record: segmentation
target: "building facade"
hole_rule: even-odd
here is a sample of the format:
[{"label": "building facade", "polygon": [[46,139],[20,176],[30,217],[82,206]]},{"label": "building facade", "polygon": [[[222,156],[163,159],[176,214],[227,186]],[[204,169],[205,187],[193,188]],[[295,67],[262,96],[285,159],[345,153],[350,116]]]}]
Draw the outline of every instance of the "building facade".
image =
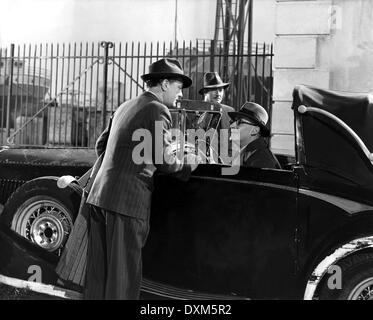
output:
[{"label": "building facade", "polygon": [[309,1],[291,0],[276,0],[275,17],[275,41],[274,84],[272,132],[274,134],[271,145],[275,151],[290,154],[294,153],[293,114],[291,108],[293,87],[298,84],[312,85],[323,88],[341,91],[360,92],[373,92],[373,61],[371,57],[373,50],[373,1],[367,0],[315,0]]}]

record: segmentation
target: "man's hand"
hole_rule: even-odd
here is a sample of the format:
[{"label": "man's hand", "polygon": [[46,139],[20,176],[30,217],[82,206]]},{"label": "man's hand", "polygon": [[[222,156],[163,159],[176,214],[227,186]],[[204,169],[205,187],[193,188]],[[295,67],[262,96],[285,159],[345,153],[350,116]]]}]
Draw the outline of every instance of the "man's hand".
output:
[{"label": "man's hand", "polygon": [[184,163],[186,163],[190,165],[191,167],[191,171],[193,171],[197,168],[200,163],[202,163],[202,157],[200,155],[196,155],[193,153],[189,153],[184,156]]}]

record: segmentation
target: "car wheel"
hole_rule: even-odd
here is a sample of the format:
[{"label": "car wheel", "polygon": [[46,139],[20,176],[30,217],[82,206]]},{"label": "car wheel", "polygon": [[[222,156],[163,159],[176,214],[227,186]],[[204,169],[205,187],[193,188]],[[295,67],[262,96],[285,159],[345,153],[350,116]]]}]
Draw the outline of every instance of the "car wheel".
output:
[{"label": "car wheel", "polygon": [[319,297],[322,300],[373,300],[373,253],[359,253],[347,257],[337,264],[341,268],[342,284],[341,289],[329,289],[326,280],[324,281]]},{"label": "car wheel", "polygon": [[4,210],[1,217],[2,222],[9,226],[13,230],[22,236],[46,250],[60,255],[63,247],[67,240],[71,232],[75,218],[78,212],[81,198],[81,191],[79,187],[73,184],[63,189],[57,188],[57,177],[37,179],[27,182],[15,191],[4,206]]}]

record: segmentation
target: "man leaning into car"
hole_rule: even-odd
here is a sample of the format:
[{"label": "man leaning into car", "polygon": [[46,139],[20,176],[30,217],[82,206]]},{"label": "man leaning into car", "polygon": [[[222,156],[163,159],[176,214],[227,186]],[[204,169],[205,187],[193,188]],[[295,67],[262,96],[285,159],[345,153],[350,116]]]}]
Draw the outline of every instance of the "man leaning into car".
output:
[{"label": "man leaning into car", "polygon": [[[180,178],[187,177],[198,165],[194,155],[190,154],[189,160],[185,163],[176,158],[172,161],[164,161],[160,165],[154,159],[155,148],[160,147],[152,143],[152,151],[153,163],[146,163],[138,164],[133,157],[133,152],[138,142],[132,140],[133,135],[136,130],[148,130],[152,135],[152,141],[158,140],[154,138],[156,122],[162,124],[163,160],[173,155],[167,154],[171,141],[171,117],[168,107],[173,107],[178,97],[182,96],[182,89],[190,86],[193,82],[189,77],[185,76],[178,60],[166,58],[156,61],[149,66],[149,73],[142,76],[149,89],[137,97],[122,104],[115,113],[112,123],[110,133],[104,131],[97,141],[97,146],[107,145],[102,163],[86,201],[94,208],[90,214],[87,256],[87,271],[85,285],[85,299],[138,299],[142,274],[142,249],[145,244],[149,230],[149,223],[154,171],[158,169],[166,173],[173,173],[178,172]],[[102,143],[101,139],[108,139],[106,143]]]}]

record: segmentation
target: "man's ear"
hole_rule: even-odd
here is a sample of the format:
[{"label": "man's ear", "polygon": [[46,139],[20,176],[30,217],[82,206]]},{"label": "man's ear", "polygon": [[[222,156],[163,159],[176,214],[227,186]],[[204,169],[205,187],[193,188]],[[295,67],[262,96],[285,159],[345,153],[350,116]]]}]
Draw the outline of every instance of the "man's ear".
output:
[{"label": "man's ear", "polygon": [[168,87],[169,83],[170,82],[166,79],[165,79],[161,81],[161,87],[162,91],[166,91]]},{"label": "man's ear", "polygon": [[257,134],[260,132],[260,128],[257,126],[255,126],[252,131],[251,134],[251,136],[259,135]]}]

